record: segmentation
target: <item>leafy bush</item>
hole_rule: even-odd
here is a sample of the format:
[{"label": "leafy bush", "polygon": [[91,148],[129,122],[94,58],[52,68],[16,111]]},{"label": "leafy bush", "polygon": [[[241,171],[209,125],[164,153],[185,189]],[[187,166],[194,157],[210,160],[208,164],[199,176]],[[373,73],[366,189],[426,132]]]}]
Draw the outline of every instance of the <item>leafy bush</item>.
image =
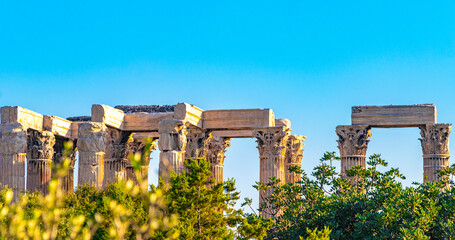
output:
[{"label": "leafy bush", "polygon": [[319,166],[315,167],[310,177],[301,170],[294,168],[292,170],[301,174],[301,180],[297,185],[287,184],[280,187],[276,179],[268,184],[258,184],[256,188],[261,189],[272,188],[275,192],[267,199],[268,205],[261,206],[262,211],[273,207],[275,224],[269,232],[267,239],[294,239],[312,237],[316,233],[307,229],[330,229],[330,237],[334,239],[455,239],[455,191],[454,184],[451,178],[455,172],[455,165],[439,173],[443,181],[421,184],[415,183],[409,187],[404,187],[399,180],[405,178],[395,167],[383,172],[377,171],[378,166],[386,167],[387,163],[377,154],[370,156],[366,168],[356,167],[346,171],[346,178],[336,172],[332,162],[340,159],[333,152],[324,154]]},{"label": "leafy bush", "polygon": [[234,239],[234,237],[238,239],[261,239],[266,236],[266,232],[271,226],[273,221],[252,215],[244,214],[241,209],[234,209],[236,202],[239,198],[239,192],[235,192],[235,181],[232,179],[216,185],[211,177],[210,163],[204,159],[199,160],[191,160],[186,166],[187,172],[177,175],[172,173],[169,186],[161,184],[160,188],[166,189],[164,194],[169,204],[169,212],[179,215],[179,223],[178,228],[181,234],[181,239]]}]

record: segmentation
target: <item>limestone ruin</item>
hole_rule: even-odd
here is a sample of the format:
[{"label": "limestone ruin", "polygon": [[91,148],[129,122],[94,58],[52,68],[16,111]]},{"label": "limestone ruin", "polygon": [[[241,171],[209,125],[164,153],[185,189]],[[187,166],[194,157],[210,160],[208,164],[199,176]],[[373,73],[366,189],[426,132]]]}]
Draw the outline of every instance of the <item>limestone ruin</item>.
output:
[{"label": "limestone ruin", "polygon": [[360,166],[365,167],[365,163],[366,153],[369,141],[368,138],[372,136],[370,132],[371,128],[387,128],[418,127],[421,131],[421,143],[423,155],[424,182],[438,180],[437,170],[443,169],[449,166],[449,136],[451,129],[451,124],[437,124],[436,121],[437,114],[435,104],[418,104],[420,105],[384,106],[352,106],[351,125],[345,126],[337,126],[336,133],[339,137],[338,144],[341,160],[341,173],[344,174],[346,170],[356,166]]},{"label": "limestone ruin", "polygon": [[[185,103],[173,105],[110,106],[94,104],[91,110],[91,116],[72,117],[65,119],[54,116],[42,115],[21,107],[1,107],[0,142],[0,183],[14,189],[14,199],[18,199],[19,193],[26,190],[46,193],[52,175],[51,165],[62,161],[64,142],[73,141],[73,148],[69,154],[71,161],[69,172],[65,180],[64,190],[74,191],[74,164],[78,160],[78,184],[91,184],[100,188],[119,179],[136,180],[132,165],[128,159],[129,153],[144,153],[144,140],[150,138],[159,146],[152,144],[148,150],[152,151],[158,148],[160,152],[159,167],[159,177],[167,181],[171,172],[181,173],[185,170],[184,163],[186,159],[206,157],[211,162],[212,178],[217,182],[222,182],[225,154],[232,138],[257,138],[260,162],[260,182],[267,183],[270,177],[275,177],[283,183],[295,183],[300,180],[300,176],[288,170],[289,166],[301,166],[304,136],[291,134],[290,121],[286,119],[275,119],[272,109],[203,110],[193,105]],[[421,131],[421,142],[423,154],[424,182],[438,180],[437,170],[449,167],[449,137],[452,124],[436,124],[436,106],[429,104],[403,106],[356,106],[352,108],[351,125],[336,127],[341,160],[341,174],[354,166],[365,166],[366,153],[372,128],[418,127]],[[148,164],[151,158],[146,158],[146,162],[141,168],[141,173],[148,177]],[[272,193],[261,191],[259,201],[264,204],[264,198]],[[263,217],[269,217],[269,213],[263,213]]]},{"label": "limestone ruin", "polygon": [[[19,193],[26,190],[46,192],[52,173],[50,164],[61,162],[64,150],[63,143],[67,141],[74,141],[74,146],[70,154],[71,164],[64,188],[68,191],[74,191],[73,170],[78,155],[78,184],[92,184],[98,188],[120,179],[135,179],[135,175],[127,157],[129,153],[144,152],[144,138],[150,138],[156,141],[160,151],[159,168],[159,176],[166,181],[171,171],[178,173],[184,172],[184,159],[205,157],[211,162],[212,176],[217,183],[223,181],[224,155],[232,138],[256,138],[260,157],[260,182],[267,183],[270,177],[276,177],[283,183],[295,183],[301,177],[288,171],[288,166],[300,166],[302,157],[304,136],[291,135],[290,121],[286,119],[276,119],[271,109],[204,110],[186,103],[180,103],[175,105],[109,106],[96,104],[92,106],[91,116],[71,117],[67,119],[39,114],[21,107],[1,107],[0,144],[0,183],[14,189],[14,198],[17,199]],[[148,175],[148,160],[141,170],[143,174]],[[271,193],[260,192],[260,202],[264,202],[263,197]],[[25,161],[27,157],[27,170],[25,170]],[[157,146],[153,145],[150,150],[155,150]],[[27,184],[25,180],[25,171],[27,175]]]}]

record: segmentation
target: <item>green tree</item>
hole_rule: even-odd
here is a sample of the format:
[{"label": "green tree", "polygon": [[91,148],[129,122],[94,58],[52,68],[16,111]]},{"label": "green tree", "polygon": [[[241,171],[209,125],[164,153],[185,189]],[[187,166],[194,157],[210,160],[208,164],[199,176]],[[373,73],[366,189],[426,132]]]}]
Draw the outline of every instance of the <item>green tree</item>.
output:
[{"label": "green tree", "polygon": [[168,187],[162,184],[160,188],[165,190],[165,196],[169,204],[169,212],[177,214],[179,217],[178,231],[179,230],[181,239],[252,239],[250,238],[262,239],[266,234],[267,229],[271,226],[272,222],[253,215],[245,215],[241,209],[234,209],[236,202],[239,198],[239,193],[235,188],[235,181],[232,179],[216,185],[211,178],[210,163],[204,159],[198,160],[191,160],[186,164],[187,172],[177,175],[172,173]]},{"label": "green tree", "polygon": [[274,216],[275,222],[266,239],[286,239],[311,238],[315,236],[317,229],[330,229],[330,238],[335,239],[455,239],[455,189],[453,181],[455,165],[439,173],[443,181],[421,184],[417,183],[405,188],[400,181],[404,177],[395,167],[382,172],[377,169],[387,168],[387,163],[377,154],[370,156],[365,169],[355,167],[347,171],[344,177],[337,173],[331,162],[340,159],[333,153],[326,153],[319,164],[309,176],[299,169],[292,169],[302,175],[301,181],[296,185],[286,184],[282,186],[278,185],[276,180],[266,184],[257,184],[258,189],[274,188],[274,193],[266,200],[276,211],[281,213]]}]

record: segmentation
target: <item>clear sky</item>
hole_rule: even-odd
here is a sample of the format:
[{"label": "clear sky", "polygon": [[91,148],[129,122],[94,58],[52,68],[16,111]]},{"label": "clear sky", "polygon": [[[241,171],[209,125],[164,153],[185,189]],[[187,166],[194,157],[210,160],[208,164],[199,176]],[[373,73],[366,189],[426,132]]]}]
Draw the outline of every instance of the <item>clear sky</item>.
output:
[{"label": "clear sky", "polygon": [[[372,105],[434,103],[438,110],[438,123],[453,123],[455,119],[455,1],[231,1],[220,3],[216,1],[161,1],[157,4],[150,1],[39,1],[0,1],[0,105],[18,105],[44,114],[65,117],[90,114],[91,104],[173,104],[187,102],[204,109],[247,108],[272,108],[278,118],[291,119],[293,133],[307,136],[302,164],[305,171],[311,171],[325,151],[337,151],[335,126],[350,124],[350,113],[352,105]],[[391,166],[400,168],[407,177],[406,184],[422,180],[422,161],[418,128],[403,129],[373,129],[368,154],[381,153]],[[257,194],[251,186],[259,177],[258,153],[253,139],[235,139],[226,154],[225,177],[235,177],[243,197],[252,197],[257,207]],[[151,181],[156,182],[158,159],[155,151],[151,165]],[[455,150],[453,140],[449,147]]]}]

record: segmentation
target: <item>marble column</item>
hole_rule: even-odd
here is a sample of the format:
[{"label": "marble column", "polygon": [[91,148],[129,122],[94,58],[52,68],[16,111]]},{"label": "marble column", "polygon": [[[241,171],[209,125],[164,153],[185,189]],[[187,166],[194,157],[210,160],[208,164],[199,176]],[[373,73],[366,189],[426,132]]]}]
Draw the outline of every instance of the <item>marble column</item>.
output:
[{"label": "marble column", "polygon": [[[62,186],[63,190],[70,193],[74,192],[74,168],[76,159],[77,145],[77,140],[72,140],[56,136],[56,142],[55,140],[54,150],[53,163],[57,165],[63,163],[64,157],[68,158],[70,162],[68,169],[67,175],[63,178],[62,182]],[[72,142],[72,149],[65,153],[65,145],[64,147],[65,142]]]},{"label": "marble column", "polygon": [[103,187],[104,173],[104,158],[108,133],[104,124],[100,122],[86,122],[82,123],[79,123],[77,147],[79,154],[78,183],[79,185],[88,184],[94,185],[97,189],[101,189]]},{"label": "marble column", "polygon": [[305,136],[297,135],[290,135],[286,143],[285,166],[285,183],[290,183],[294,184],[299,181],[300,181],[301,177],[301,175],[296,173],[289,170],[290,167],[301,167],[301,162],[303,155],[303,146],[304,146],[303,142],[306,138]]},{"label": "marble column", "polygon": [[365,164],[366,153],[368,146],[369,139],[367,140],[371,135],[370,131],[370,127],[366,125],[353,125],[351,126],[337,126],[336,133],[339,138],[337,141],[340,152],[341,162],[341,175],[346,177],[345,171],[350,169],[355,166],[361,166],[365,169]]},{"label": "marble column", "polygon": [[19,193],[24,192],[26,184],[25,181],[25,160],[27,144],[27,134],[22,125],[18,123],[16,124],[0,124],[0,184],[13,190],[13,201],[18,201],[19,197]]},{"label": "marble column", "polygon": [[[264,183],[268,183],[270,177],[275,177],[280,180],[280,184],[284,184],[285,180],[284,162],[285,158],[285,149],[287,140],[290,133],[290,129],[283,127],[268,127],[254,130],[253,134],[257,139],[260,161],[260,182]],[[266,204],[265,198],[272,194],[272,189],[268,189],[265,192],[260,190],[259,197],[259,201],[261,205]],[[272,209],[267,209],[261,213],[262,216],[267,218],[272,216]]]},{"label": "marble column", "polygon": [[451,124],[428,124],[420,127],[421,133],[421,137],[420,139],[422,148],[423,156],[424,182],[435,181],[439,180],[437,171],[449,167],[449,136],[451,129]]},{"label": "marble column", "polygon": [[28,134],[27,141],[27,191],[31,193],[36,191],[40,192],[44,195],[48,194],[48,189],[49,183],[51,179],[51,174],[52,160],[54,153],[53,147],[55,143],[55,138],[53,134],[49,131],[38,132],[34,130],[30,130]]},{"label": "marble column", "polygon": [[215,183],[215,184],[222,183],[223,181],[223,171],[225,156],[226,148],[231,146],[230,143],[231,138],[228,138],[213,136],[208,143],[208,145],[207,160],[211,162],[212,179],[214,179]]},{"label": "marble column", "polygon": [[108,128],[107,142],[104,160],[104,181],[103,186],[114,183],[118,180],[126,180],[126,171],[127,159],[128,155],[127,148],[128,144],[133,141],[132,134],[131,132],[126,132],[112,128]]},{"label": "marble column", "polygon": [[[148,151],[146,151],[145,146],[145,139],[134,139],[133,141],[128,143],[127,148],[128,155],[133,153],[133,155],[137,153],[141,154],[141,156],[146,152],[150,153],[154,150],[156,150],[156,139],[152,141],[149,147]],[[150,159],[150,154],[147,155],[149,156],[142,156],[144,157],[144,161],[143,165],[140,166],[140,171],[141,175],[148,185],[148,175]],[[132,164],[129,159],[128,159],[126,167],[126,178],[127,180],[131,180],[135,182],[137,182],[137,178]]]},{"label": "marble column", "polygon": [[184,162],[186,142],[186,126],[184,121],[178,120],[163,120],[159,122],[159,131],[160,136],[159,138],[158,145],[160,152],[159,177],[168,183],[170,173],[174,172],[178,174],[184,171]]}]

